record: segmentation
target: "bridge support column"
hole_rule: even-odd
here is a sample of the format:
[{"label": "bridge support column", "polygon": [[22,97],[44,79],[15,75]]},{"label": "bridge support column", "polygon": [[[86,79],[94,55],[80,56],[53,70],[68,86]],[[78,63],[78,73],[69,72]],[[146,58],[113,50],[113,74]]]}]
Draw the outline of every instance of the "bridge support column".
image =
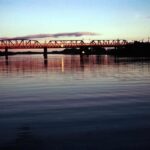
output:
[{"label": "bridge support column", "polygon": [[5,57],[7,61],[8,58],[8,48],[6,46],[5,51]]},{"label": "bridge support column", "polygon": [[44,54],[44,59],[47,59],[47,47],[44,47],[44,51],[43,56]]},{"label": "bridge support column", "polygon": [[44,65],[46,69],[48,66],[48,60],[46,59],[44,59]]},{"label": "bridge support column", "polygon": [[115,50],[118,50],[118,47],[116,45]]}]

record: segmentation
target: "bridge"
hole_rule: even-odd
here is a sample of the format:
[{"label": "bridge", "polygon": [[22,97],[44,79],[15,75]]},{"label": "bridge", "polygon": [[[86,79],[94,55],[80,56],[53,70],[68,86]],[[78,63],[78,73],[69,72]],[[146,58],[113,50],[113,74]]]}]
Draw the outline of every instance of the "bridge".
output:
[{"label": "bridge", "polygon": [[0,49],[4,49],[5,50],[5,54],[7,57],[8,53],[8,49],[44,49],[44,53],[45,59],[47,56],[47,49],[50,48],[74,48],[91,47],[119,47],[126,46],[128,43],[128,41],[124,40],[93,40],[89,42],[85,42],[82,40],[51,40],[48,42],[44,42],[42,43],[36,40],[18,39],[10,39],[6,40],[0,40]]}]

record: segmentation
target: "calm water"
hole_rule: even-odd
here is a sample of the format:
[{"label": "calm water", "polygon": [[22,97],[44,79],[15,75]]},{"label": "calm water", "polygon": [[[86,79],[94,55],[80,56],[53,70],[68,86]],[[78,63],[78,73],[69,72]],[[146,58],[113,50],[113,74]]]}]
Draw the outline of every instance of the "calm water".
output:
[{"label": "calm water", "polygon": [[150,61],[144,59],[124,58],[119,59],[108,56],[86,56],[82,57],[78,56],[50,55],[48,57],[48,61],[44,61],[43,56],[39,55],[32,56],[28,55],[19,56],[11,56],[7,62],[4,57],[0,57],[0,150],[86,150],[149,150],[150,148],[150,65]]}]

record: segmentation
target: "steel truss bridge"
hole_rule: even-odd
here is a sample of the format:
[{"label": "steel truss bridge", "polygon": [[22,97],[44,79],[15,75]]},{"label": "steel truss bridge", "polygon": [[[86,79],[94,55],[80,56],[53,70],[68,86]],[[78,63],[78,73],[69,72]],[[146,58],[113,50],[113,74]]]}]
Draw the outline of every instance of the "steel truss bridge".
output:
[{"label": "steel truss bridge", "polygon": [[128,43],[126,40],[93,40],[89,42],[85,42],[82,40],[51,40],[48,42],[40,43],[39,41],[35,40],[24,40],[11,39],[7,40],[0,40],[0,49],[4,49],[5,51],[5,55],[7,60],[8,58],[8,49],[44,49],[43,55],[44,53],[44,58],[47,59],[47,49],[50,48],[82,48],[80,49],[87,47],[115,47],[115,48],[119,47],[123,47],[129,44]]},{"label": "steel truss bridge", "polygon": [[93,40],[87,43],[82,40],[50,40],[49,42],[41,43],[39,41],[35,40],[0,40],[0,49],[29,49],[52,48],[70,48],[87,47],[116,47],[125,46],[129,43],[125,40]]}]

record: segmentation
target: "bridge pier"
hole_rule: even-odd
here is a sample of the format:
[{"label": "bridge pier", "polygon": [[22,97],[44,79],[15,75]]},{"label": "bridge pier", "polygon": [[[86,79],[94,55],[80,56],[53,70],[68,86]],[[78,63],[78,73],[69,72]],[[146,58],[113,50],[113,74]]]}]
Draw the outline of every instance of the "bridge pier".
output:
[{"label": "bridge pier", "polygon": [[44,65],[46,69],[48,66],[48,60],[46,59],[44,59]]},{"label": "bridge pier", "polygon": [[44,51],[43,56],[44,54],[44,59],[47,59],[47,47],[44,47]]},{"label": "bridge pier", "polygon": [[6,46],[5,51],[5,57],[7,61],[8,59],[8,48]]}]

